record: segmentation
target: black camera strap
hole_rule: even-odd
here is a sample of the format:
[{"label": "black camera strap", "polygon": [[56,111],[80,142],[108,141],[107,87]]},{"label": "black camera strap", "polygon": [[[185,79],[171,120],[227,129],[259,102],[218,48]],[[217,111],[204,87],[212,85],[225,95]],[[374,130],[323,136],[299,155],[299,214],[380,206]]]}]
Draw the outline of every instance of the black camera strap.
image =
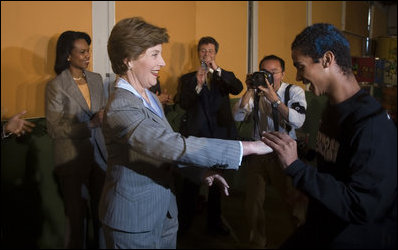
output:
[{"label": "black camera strap", "polygon": [[[286,87],[285,91],[284,100],[285,105],[289,108],[288,103],[290,99],[290,89],[292,86],[292,84],[290,84]],[[290,125],[286,123],[286,131],[289,133],[291,131],[292,127]]]},{"label": "black camera strap", "polygon": [[259,128],[259,101],[260,97],[257,92],[257,90],[255,90],[254,97],[253,115],[254,125],[254,132],[255,134],[257,129],[259,134],[261,139],[261,132]]},{"label": "black camera strap", "polygon": [[[275,131],[279,131],[279,112],[277,109],[277,108],[272,107],[272,113],[274,125]],[[292,86],[292,84],[290,84],[286,87],[285,91],[284,100],[285,105],[288,107],[288,103],[290,99],[290,89]],[[289,133],[292,128],[289,124],[286,124],[286,131]]]},{"label": "black camera strap", "polygon": [[277,108],[273,107],[272,108],[272,114],[274,126],[274,131],[279,131],[279,112]]},{"label": "black camera strap", "polygon": [[[254,123],[254,132],[255,134],[257,129],[260,137],[260,138],[262,137],[259,125],[259,102],[260,96],[257,92],[257,89],[254,95],[253,117]],[[274,131],[279,131],[279,111],[271,105],[272,109],[272,115],[274,126]]]}]

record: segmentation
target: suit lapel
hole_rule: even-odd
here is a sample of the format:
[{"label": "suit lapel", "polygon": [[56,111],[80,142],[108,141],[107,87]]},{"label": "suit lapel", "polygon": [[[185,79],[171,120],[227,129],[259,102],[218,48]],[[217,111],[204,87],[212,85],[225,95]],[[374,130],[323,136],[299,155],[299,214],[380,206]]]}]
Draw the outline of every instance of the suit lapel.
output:
[{"label": "suit lapel", "polygon": [[[162,116],[164,117],[164,113],[162,109],[161,103],[160,103],[155,95],[155,93],[154,95],[151,91],[147,91],[152,95],[153,98],[156,102],[158,106],[159,108],[160,106],[160,111]],[[146,108],[149,110],[154,114],[160,118],[159,114],[155,113],[157,112],[153,110],[155,108],[153,107],[149,108]]]},{"label": "suit lapel", "polygon": [[168,130],[172,130],[173,132],[173,130],[168,121],[166,117],[163,114],[163,118],[159,117],[156,113],[157,112],[155,112],[150,109],[146,107],[144,108],[149,111],[148,113],[151,118],[160,124],[162,124],[166,126]]},{"label": "suit lapel", "polygon": [[[88,106],[86,101],[83,96],[77,85],[74,81],[71,74],[70,74],[69,70],[64,70],[62,74],[63,79],[62,80],[63,86],[66,92],[69,93],[70,97],[76,100],[76,101],[81,107],[81,108],[91,116],[93,114],[92,113]],[[91,92],[90,95],[91,97]]]},{"label": "suit lapel", "polygon": [[101,102],[102,98],[100,98],[100,92],[99,94],[100,89],[98,87],[95,83],[94,79],[93,79],[91,74],[86,72],[86,78],[88,85],[90,95],[91,103],[91,109],[94,113],[102,108]]},{"label": "suit lapel", "polygon": [[156,95],[151,92],[149,93],[155,98],[153,98],[156,102],[159,107],[160,107],[160,111],[162,112],[162,118],[155,112],[151,109],[146,107],[145,108],[150,111],[152,115],[151,116],[152,118],[160,123],[161,123],[165,124],[168,129],[173,130],[168,121],[165,115],[162,104],[160,102],[156,96]]}]

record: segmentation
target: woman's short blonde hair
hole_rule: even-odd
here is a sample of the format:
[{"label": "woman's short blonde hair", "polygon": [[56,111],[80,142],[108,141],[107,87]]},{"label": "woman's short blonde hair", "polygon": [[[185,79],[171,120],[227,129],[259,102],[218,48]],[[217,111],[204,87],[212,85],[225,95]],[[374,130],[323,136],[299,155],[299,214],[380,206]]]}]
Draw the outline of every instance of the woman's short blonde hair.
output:
[{"label": "woman's short blonde hair", "polygon": [[124,61],[128,59],[136,60],[143,53],[149,48],[160,44],[168,42],[169,36],[166,29],[155,26],[146,22],[140,17],[135,17],[131,18],[127,18],[120,21],[113,27],[108,42],[108,53],[114,73],[120,75],[125,74],[128,68]]}]

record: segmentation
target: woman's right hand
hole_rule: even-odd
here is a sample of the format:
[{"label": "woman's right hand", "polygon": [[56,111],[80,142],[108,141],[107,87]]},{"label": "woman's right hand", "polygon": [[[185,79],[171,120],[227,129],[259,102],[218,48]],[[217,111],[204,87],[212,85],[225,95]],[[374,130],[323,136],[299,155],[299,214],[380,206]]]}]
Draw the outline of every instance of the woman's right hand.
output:
[{"label": "woman's right hand", "polygon": [[212,186],[214,182],[215,183],[217,184],[221,192],[222,191],[227,197],[229,194],[228,190],[229,186],[225,179],[219,174],[215,171],[211,170],[207,170],[205,174],[204,179],[205,183],[209,186]]},{"label": "woman's right hand", "polygon": [[90,121],[89,123],[89,127],[92,128],[98,127],[102,125],[103,119],[104,110],[103,109],[99,111],[98,111]]}]

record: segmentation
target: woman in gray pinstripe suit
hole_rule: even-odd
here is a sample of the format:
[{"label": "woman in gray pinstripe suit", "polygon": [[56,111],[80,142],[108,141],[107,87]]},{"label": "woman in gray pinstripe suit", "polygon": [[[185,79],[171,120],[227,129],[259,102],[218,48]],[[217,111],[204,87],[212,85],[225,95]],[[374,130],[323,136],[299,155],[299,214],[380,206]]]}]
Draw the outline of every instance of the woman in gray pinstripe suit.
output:
[{"label": "woman in gray pinstripe suit", "polygon": [[[53,145],[55,172],[64,203],[64,207],[66,218],[65,247],[82,249],[88,247],[101,248],[105,246],[98,216],[98,205],[105,177],[106,161],[106,150],[101,129],[103,110],[106,102],[104,92],[102,78],[100,74],[92,72],[86,70],[90,60],[89,46],[91,42],[89,35],[83,32],[65,31],[60,36],[57,42],[55,69],[57,76],[46,85],[46,117],[48,133],[53,140]],[[88,246],[88,228],[87,224],[91,220],[93,224],[94,242],[92,246]],[[88,218],[91,213],[92,219]]]},{"label": "woman in gray pinstripe suit", "polygon": [[[173,186],[172,171],[175,166],[194,165],[205,168],[209,168],[216,165],[226,169],[239,169],[243,155],[268,153],[272,150],[261,141],[249,142],[192,137],[185,137],[173,131],[164,114],[162,106],[155,94],[150,92],[149,88],[155,85],[160,70],[165,64],[162,55],[162,44],[168,42],[169,37],[165,28],[160,28],[150,24],[139,18],[129,18],[119,21],[114,27],[108,41],[108,52],[114,72],[120,76],[105,109],[103,130],[109,157],[105,184],[100,203],[100,218],[103,223],[107,248],[175,248],[178,227],[176,199]],[[214,179],[223,180],[220,176],[210,175],[207,179],[211,184]],[[195,177],[198,179],[205,174],[200,170]],[[229,187],[223,182],[224,188]]]}]

